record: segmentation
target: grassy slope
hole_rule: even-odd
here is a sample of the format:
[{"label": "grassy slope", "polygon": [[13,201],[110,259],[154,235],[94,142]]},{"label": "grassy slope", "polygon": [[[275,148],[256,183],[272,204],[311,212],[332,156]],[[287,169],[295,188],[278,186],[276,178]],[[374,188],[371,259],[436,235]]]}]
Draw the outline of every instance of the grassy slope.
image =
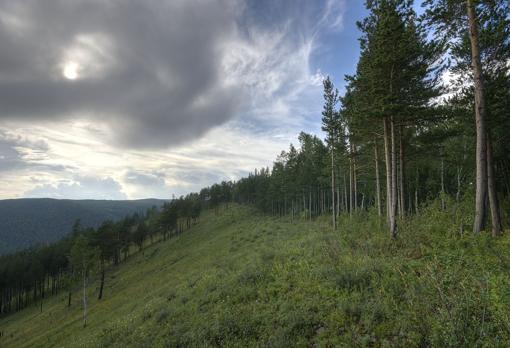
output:
[{"label": "grassy slope", "polygon": [[[332,232],[326,220],[294,223],[260,216],[248,208],[235,207],[217,216],[208,211],[199,225],[177,238],[151,246],[108,274],[104,300],[91,299],[89,326],[82,328],[79,294],[74,294],[72,309],[65,308],[65,293],[45,303],[43,314],[35,307],[0,320],[1,347],[77,346],[272,346],[454,346],[467,345],[508,346],[510,339],[510,280],[508,276],[510,239],[506,236],[496,241],[484,236],[475,237],[455,235],[457,228],[448,227],[449,216],[432,209],[402,228],[399,242],[391,243],[375,218],[368,216],[341,219],[339,233]],[[89,289],[92,298],[97,294],[96,284]]]}]

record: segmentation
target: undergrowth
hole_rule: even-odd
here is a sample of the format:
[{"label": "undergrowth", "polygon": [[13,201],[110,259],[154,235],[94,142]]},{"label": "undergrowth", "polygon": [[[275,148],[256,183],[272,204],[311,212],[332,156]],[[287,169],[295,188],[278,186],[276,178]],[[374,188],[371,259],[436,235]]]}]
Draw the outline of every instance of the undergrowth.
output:
[{"label": "undergrowth", "polygon": [[66,311],[63,299],[55,300],[51,308],[54,330],[45,319],[45,314],[21,313],[0,322],[5,334],[1,340],[8,346],[88,346],[111,347],[294,347],[457,347],[461,346],[505,347],[510,345],[510,319],[509,236],[493,239],[487,234],[473,236],[469,231],[470,221],[459,218],[467,207],[449,200],[445,211],[435,201],[421,208],[419,215],[399,221],[398,241],[390,241],[384,222],[374,211],[339,217],[339,230],[333,231],[326,216],[311,222],[265,217],[246,207],[235,206],[218,214],[208,212],[198,226],[178,238],[160,244],[124,265],[110,275],[105,301],[92,303],[88,328],[81,328],[78,294],[71,312]]}]

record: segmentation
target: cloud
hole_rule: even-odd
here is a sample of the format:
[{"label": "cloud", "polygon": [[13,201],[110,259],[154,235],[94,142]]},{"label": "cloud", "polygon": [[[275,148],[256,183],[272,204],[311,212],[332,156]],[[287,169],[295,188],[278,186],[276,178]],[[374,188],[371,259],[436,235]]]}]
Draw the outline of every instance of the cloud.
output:
[{"label": "cloud", "polygon": [[66,119],[84,117],[105,125],[110,130],[108,142],[127,148],[162,148],[196,139],[212,128],[262,105],[274,104],[273,112],[289,113],[285,93],[295,93],[295,85],[306,87],[308,82],[299,79],[308,75],[308,60],[314,34],[321,26],[338,27],[342,21],[342,0],[327,0],[323,6],[315,6],[308,1],[252,2],[229,0],[150,0],[146,1],[64,0],[18,0],[0,2],[0,92],[1,118],[12,120]]},{"label": "cloud", "polygon": [[346,7],[345,0],[326,0],[325,8],[322,16],[319,22],[320,25],[335,30],[341,30],[343,27],[344,16]]},{"label": "cloud", "polygon": [[153,171],[146,172],[142,171],[128,170],[124,176],[123,184],[129,191],[131,196],[148,198],[146,197],[169,198],[172,196],[172,191],[165,181],[165,173],[161,172]]},{"label": "cloud", "polygon": [[[121,145],[131,147],[162,147],[195,138],[211,128],[232,118],[242,97],[236,85],[225,83],[221,64],[223,43],[233,35],[236,6],[228,0],[194,1],[121,1],[77,0],[73,1],[53,0],[43,1],[17,0],[0,2],[0,93],[1,117],[9,119],[61,119],[83,114],[107,124],[112,131],[113,141]],[[71,67],[77,79],[66,79],[66,68]]]},{"label": "cloud", "polygon": [[75,199],[105,199],[122,200],[127,198],[126,194],[122,192],[122,188],[120,184],[111,178],[81,177],[76,177],[72,182],[61,182],[55,185],[47,184],[40,185],[25,193],[24,197],[39,197],[60,198],[67,198],[71,197]]},{"label": "cloud", "polygon": [[22,159],[21,155],[15,148],[15,144],[7,139],[1,137],[0,142],[0,171],[16,170],[25,165],[25,163]]},{"label": "cloud", "polygon": [[299,131],[319,132],[323,73],[312,68],[311,58],[320,42],[320,31],[341,29],[344,0],[309,1],[305,0],[259,1],[229,0],[71,0],[0,0],[0,118],[6,133],[0,133],[0,176],[5,185],[0,191],[0,197],[26,196],[77,198],[164,198],[197,190],[218,181],[238,179],[254,169],[271,164],[277,154],[295,139]]},{"label": "cloud", "polygon": [[63,165],[45,163],[49,149],[48,143],[42,139],[34,140],[22,135],[13,133],[5,129],[0,129],[0,172],[7,171],[13,171],[28,168],[48,169],[60,171],[65,169]]}]

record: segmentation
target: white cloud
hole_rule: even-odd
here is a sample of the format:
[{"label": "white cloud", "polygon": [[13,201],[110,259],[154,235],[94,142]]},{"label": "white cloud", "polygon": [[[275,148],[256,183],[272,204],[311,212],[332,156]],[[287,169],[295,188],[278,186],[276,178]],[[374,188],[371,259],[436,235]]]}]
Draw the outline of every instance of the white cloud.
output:
[{"label": "white cloud", "polygon": [[343,29],[343,21],[346,5],[344,0],[327,0],[326,3],[322,18],[319,22],[319,25],[323,25],[331,29],[335,30],[339,30]]},{"label": "white cloud", "polygon": [[[119,142],[112,141],[128,125],[134,129],[140,124],[144,130],[140,134],[140,141],[151,141],[164,135],[166,124],[158,131],[157,121],[148,129],[144,123],[153,122],[151,118],[134,120],[97,111],[77,112],[65,119],[30,123],[16,121],[3,122],[10,138],[18,141],[5,143],[6,156],[16,155],[16,160],[24,165],[11,172],[0,172],[0,180],[7,185],[0,186],[0,197],[9,198],[24,196],[46,196],[62,198],[169,198],[172,194],[181,195],[222,180],[236,180],[256,168],[270,165],[280,151],[287,148],[290,142],[295,142],[300,130],[317,131],[320,127],[320,111],[322,103],[322,72],[310,70],[310,58],[317,44],[319,30],[337,30],[341,28],[344,0],[328,0],[313,27],[307,27],[296,19],[284,21],[279,26],[269,29],[255,25],[245,28],[235,28],[218,47],[221,90],[239,89],[235,116],[228,121],[209,128],[198,138],[176,128],[168,137],[175,135],[187,140],[165,148],[144,148],[119,146]],[[77,75],[84,79],[91,79],[112,72],[119,53],[108,35],[89,32],[73,36],[58,57],[58,74],[61,79],[62,65],[72,60],[78,64]],[[204,115],[211,106],[210,100],[225,100],[223,95],[215,96],[215,89],[206,89],[194,95],[189,106]],[[172,87],[176,82],[171,71],[155,63],[154,72],[160,86]],[[233,6],[228,12],[238,15],[245,10],[244,6]],[[197,118],[185,122],[200,123],[203,119]]]},{"label": "white cloud", "polygon": [[24,197],[44,197],[61,199],[71,197],[77,199],[109,199],[120,200],[128,198],[122,191],[122,188],[120,184],[111,178],[81,177],[77,177],[72,181],[65,181],[54,184],[47,184],[37,185],[36,187],[25,193]]},{"label": "white cloud", "polygon": [[[42,156],[30,155],[19,161],[22,166],[11,171],[0,173],[1,178],[6,185],[0,188],[0,195],[5,198],[47,196],[58,198],[90,198],[95,195],[102,198],[170,198],[172,194],[179,195],[198,190],[203,187],[222,180],[237,180],[254,169],[270,165],[277,154],[295,140],[297,133],[291,130],[282,133],[281,130],[258,132],[237,121],[213,129],[203,137],[191,143],[163,151],[134,150],[125,151],[106,144],[102,140],[104,134],[81,120],[61,125],[30,127],[17,128],[11,123],[11,138],[18,139],[16,134],[31,134],[29,140],[24,140],[23,147],[27,153],[42,151]],[[40,139],[45,139],[44,147],[39,146]],[[12,144],[8,143],[7,150]]]}]

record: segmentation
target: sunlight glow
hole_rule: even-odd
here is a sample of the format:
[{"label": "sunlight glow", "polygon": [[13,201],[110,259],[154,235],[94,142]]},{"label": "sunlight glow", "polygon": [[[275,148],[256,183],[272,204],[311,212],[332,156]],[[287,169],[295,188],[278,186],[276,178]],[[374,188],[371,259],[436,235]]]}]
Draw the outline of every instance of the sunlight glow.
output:
[{"label": "sunlight glow", "polygon": [[79,67],[77,63],[75,62],[69,61],[71,62],[66,62],[63,68],[63,69],[62,73],[65,78],[70,80],[74,80],[78,78],[78,71]]}]

